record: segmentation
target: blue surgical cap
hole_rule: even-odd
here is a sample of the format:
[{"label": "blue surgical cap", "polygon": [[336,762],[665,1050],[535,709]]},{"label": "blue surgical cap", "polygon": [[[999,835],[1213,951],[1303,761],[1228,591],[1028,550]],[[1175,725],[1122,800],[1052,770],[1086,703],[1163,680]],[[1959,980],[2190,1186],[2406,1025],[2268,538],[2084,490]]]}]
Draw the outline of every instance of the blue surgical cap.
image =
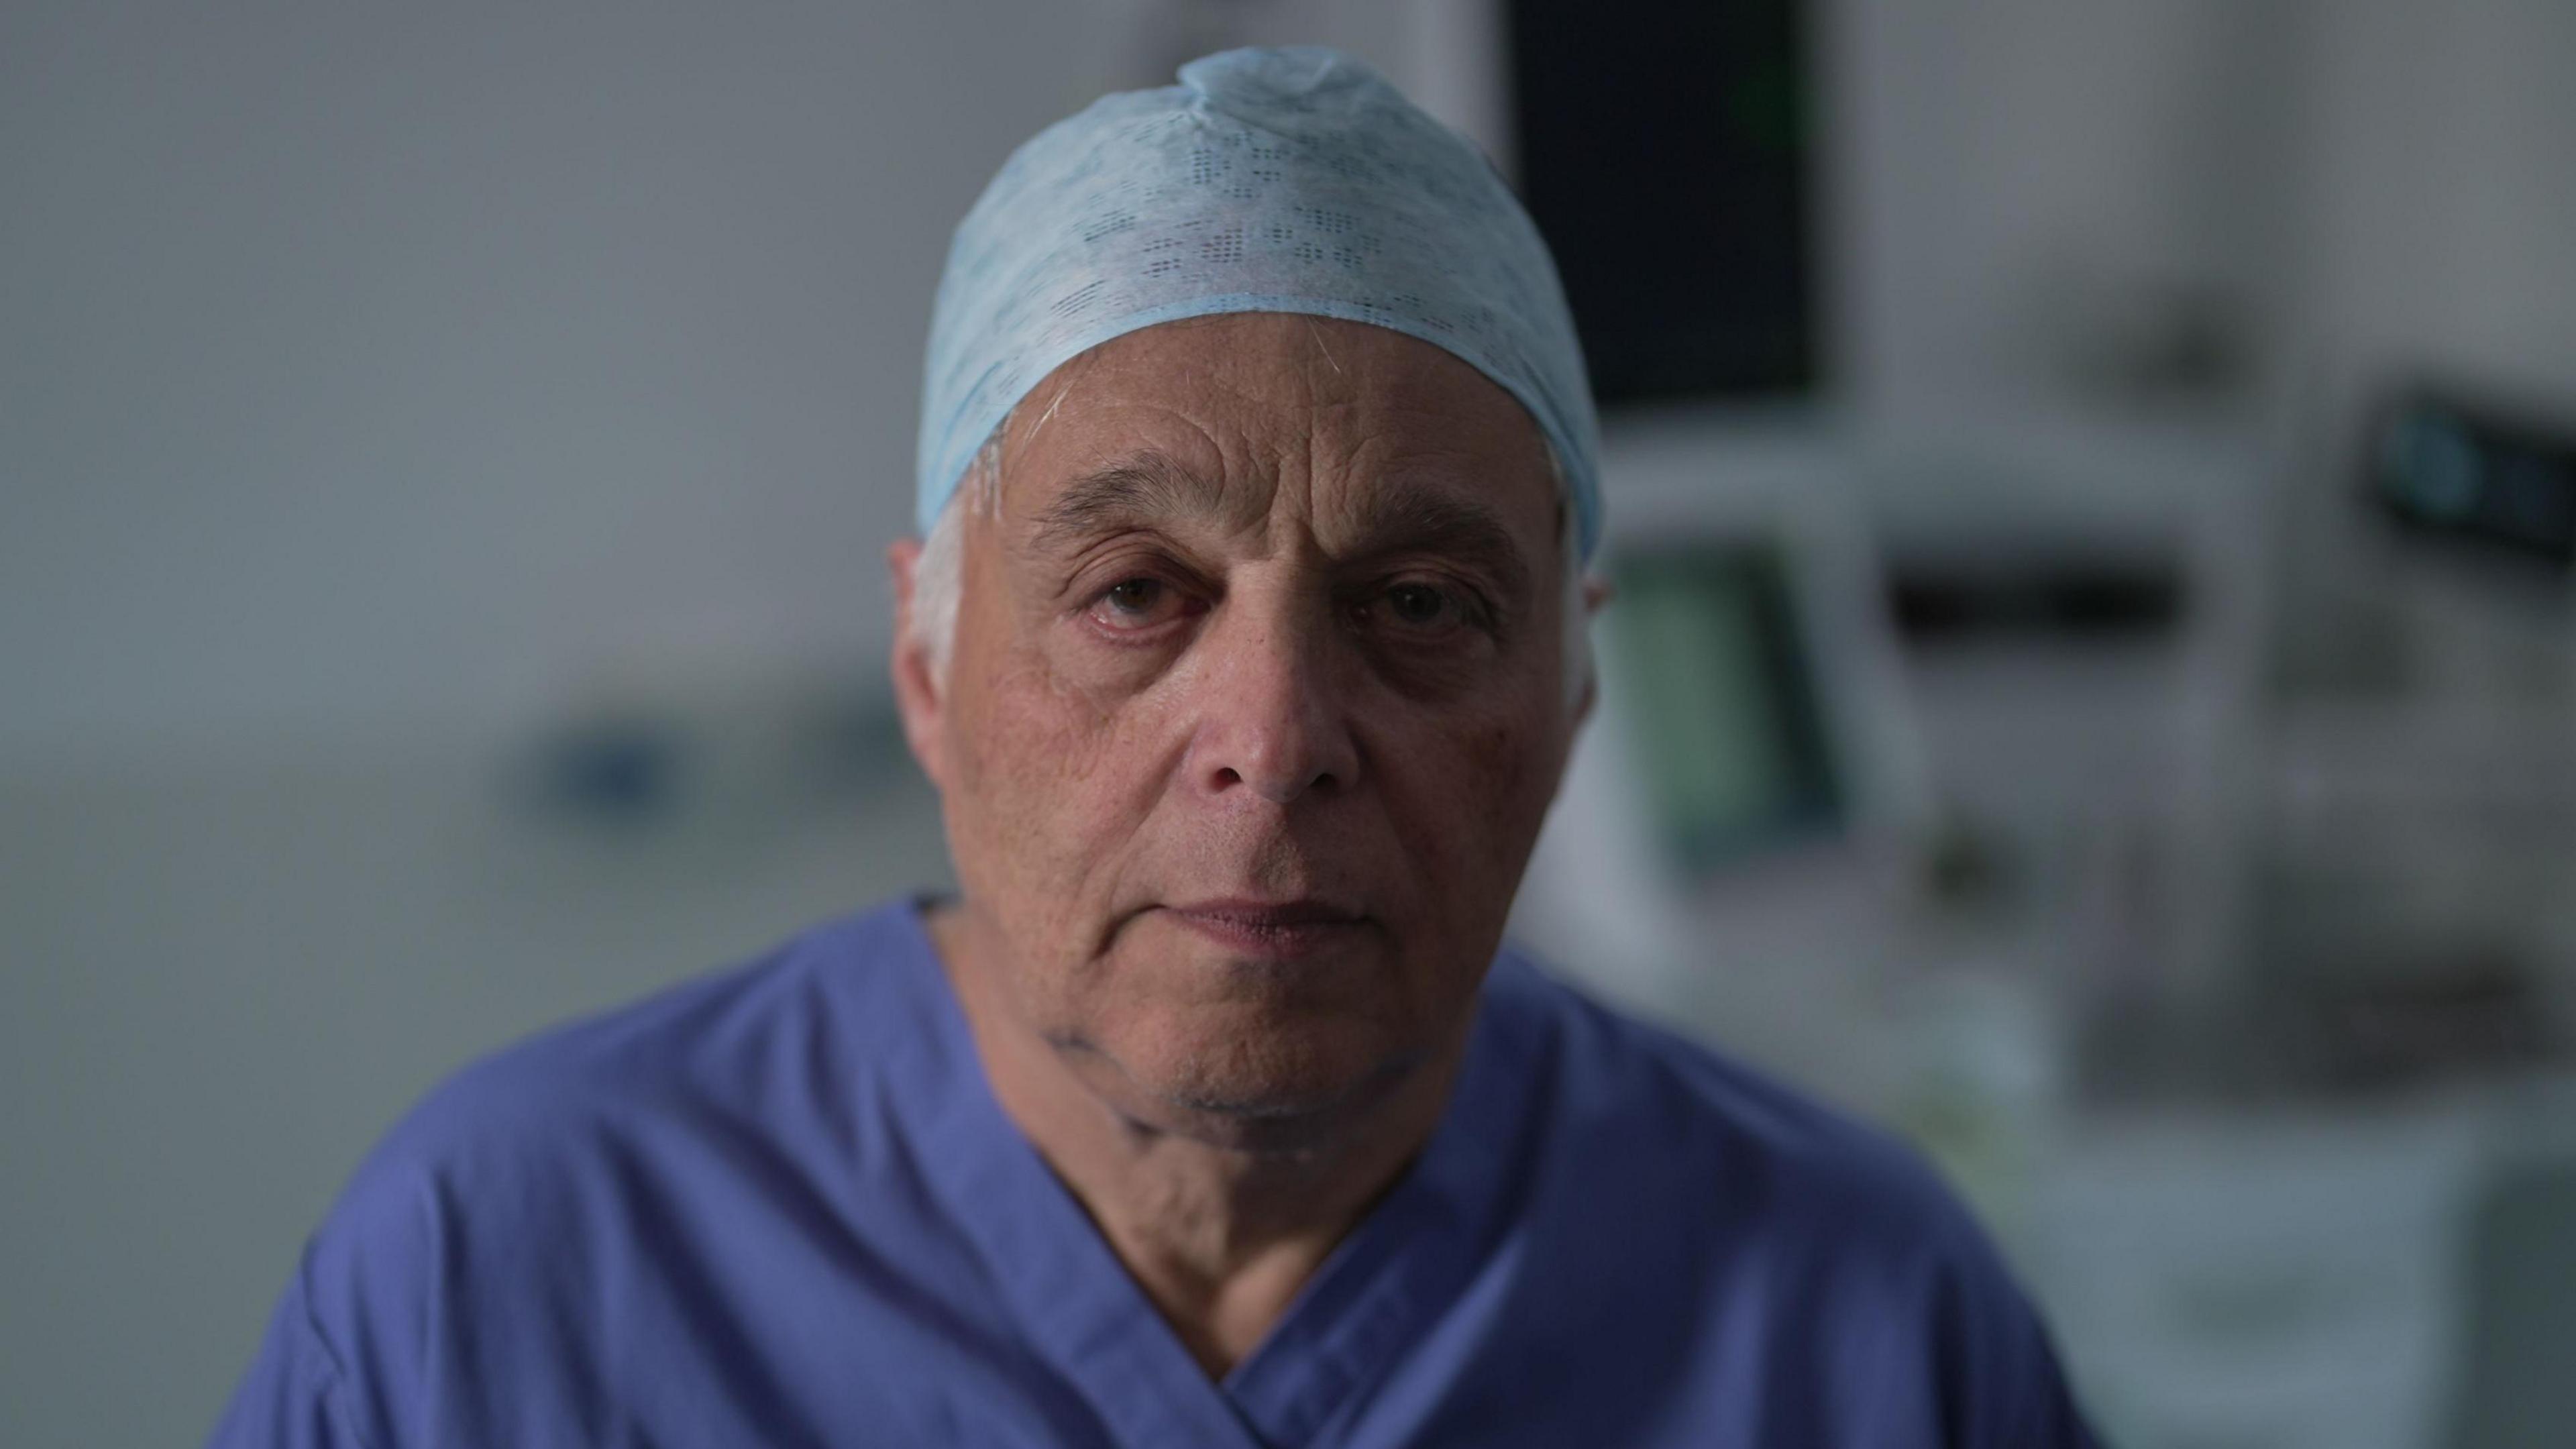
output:
[{"label": "blue surgical cap", "polygon": [[1375,324],[1433,343],[1476,367],[1527,407],[1565,471],[1585,556],[1601,534],[1595,418],[1573,322],[1545,243],[1502,179],[1475,145],[1426,115],[1366,65],[1328,48],[1300,46],[1227,50],[1183,65],[1177,86],[1112,94],[1041,132],[1011,155],[956,230],[933,309],[917,461],[919,527],[929,531],[979,448],[1018,402],[1058,365],[1114,337],[1174,319],[1243,311],[1295,312]]}]

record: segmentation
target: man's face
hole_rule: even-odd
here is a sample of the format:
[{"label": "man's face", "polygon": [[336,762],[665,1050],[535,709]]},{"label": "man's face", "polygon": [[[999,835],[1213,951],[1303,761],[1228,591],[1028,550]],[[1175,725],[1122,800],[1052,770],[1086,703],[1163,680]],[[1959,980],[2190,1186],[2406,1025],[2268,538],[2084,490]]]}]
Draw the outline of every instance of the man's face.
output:
[{"label": "man's face", "polygon": [[1364,1109],[1422,1067],[1452,1059],[1564,762],[1575,720],[1564,682],[1557,502],[1538,430],[1500,387],[1439,348],[1382,328],[1281,314],[1238,314],[1147,328],[1081,356],[1034,389],[1004,441],[998,508],[969,518],[958,617],[944,688],[921,665],[904,703],[916,750],[939,787],[965,902],[1013,1012],[1122,1115],[1148,1126],[1224,1142],[1290,1140]]}]

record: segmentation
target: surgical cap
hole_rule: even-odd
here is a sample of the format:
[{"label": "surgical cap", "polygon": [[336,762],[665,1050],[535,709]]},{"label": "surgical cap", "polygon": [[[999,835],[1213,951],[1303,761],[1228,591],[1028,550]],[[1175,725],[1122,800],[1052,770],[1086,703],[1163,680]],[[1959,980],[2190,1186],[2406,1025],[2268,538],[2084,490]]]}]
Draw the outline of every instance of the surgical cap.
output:
[{"label": "surgical cap", "polygon": [[1298,313],[1372,323],[1431,342],[1476,367],[1524,405],[1550,442],[1564,471],[1586,557],[1601,534],[1595,418],[1573,323],[1545,243],[1498,173],[1474,145],[1423,113],[1368,67],[1329,48],[1298,46],[1227,50],[1182,65],[1176,86],[1112,94],[1039,133],[1010,156],[957,229],[936,298],[930,332],[917,465],[919,526],[929,531],[979,448],[1015,405],[1058,365],[1116,336],[1175,319],[1243,311]]}]

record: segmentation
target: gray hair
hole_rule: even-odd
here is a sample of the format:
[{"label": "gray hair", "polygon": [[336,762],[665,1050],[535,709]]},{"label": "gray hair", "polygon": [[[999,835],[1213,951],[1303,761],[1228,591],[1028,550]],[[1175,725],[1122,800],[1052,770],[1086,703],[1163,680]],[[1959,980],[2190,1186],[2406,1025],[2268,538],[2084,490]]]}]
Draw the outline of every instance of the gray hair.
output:
[{"label": "gray hair", "polygon": [[[963,535],[969,511],[991,515],[998,511],[1002,445],[1018,409],[1014,407],[984,440],[925,538],[915,566],[910,617],[912,643],[927,653],[933,676],[945,687],[962,586]],[[1579,522],[1564,467],[1554,444],[1542,433],[1556,501],[1560,562],[1560,608],[1562,628],[1562,667],[1566,705],[1571,710],[1591,686],[1593,663]]]}]

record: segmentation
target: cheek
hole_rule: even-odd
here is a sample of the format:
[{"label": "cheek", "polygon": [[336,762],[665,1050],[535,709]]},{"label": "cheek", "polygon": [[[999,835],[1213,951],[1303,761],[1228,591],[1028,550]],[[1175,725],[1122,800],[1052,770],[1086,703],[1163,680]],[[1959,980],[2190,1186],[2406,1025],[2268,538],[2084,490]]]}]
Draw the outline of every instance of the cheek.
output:
[{"label": "cheek", "polygon": [[1127,764],[1143,758],[1134,720],[1113,701],[1071,685],[1034,650],[1013,647],[958,656],[947,746],[956,768],[946,807],[953,855],[964,887],[1012,924],[1023,945],[1042,940],[1073,946],[1077,919],[1105,890],[1150,798],[1142,790],[1141,771]]},{"label": "cheek", "polygon": [[1039,661],[1008,656],[961,660],[951,741],[957,759],[955,808],[990,827],[986,832],[995,844],[1039,845],[1029,826],[1058,818],[1096,775],[1091,766],[1109,721],[1079,696],[1056,689]]},{"label": "cheek", "polygon": [[1554,710],[1519,700],[1509,707],[1438,721],[1389,741],[1384,786],[1396,828],[1432,899],[1427,904],[1436,916],[1498,925],[1502,911],[1516,887],[1557,784],[1567,743],[1566,729]]}]

